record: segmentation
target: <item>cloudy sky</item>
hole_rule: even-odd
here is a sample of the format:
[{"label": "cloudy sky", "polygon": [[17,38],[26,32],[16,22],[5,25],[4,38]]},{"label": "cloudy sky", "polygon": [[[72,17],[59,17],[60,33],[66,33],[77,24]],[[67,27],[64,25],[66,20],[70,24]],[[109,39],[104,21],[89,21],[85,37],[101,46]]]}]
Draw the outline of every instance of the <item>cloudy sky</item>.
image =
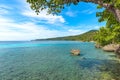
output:
[{"label": "cloudy sky", "polygon": [[31,10],[28,3],[26,3],[26,0],[0,0],[0,41],[4,41],[23,40],[29,40],[47,38],[56,37],[73,35],[77,35],[93,29],[99,29],[100,27],[106,25],[103,23],[98,23],[96,16],[96,12],[98,11],[96,8],[97,5],[89,3],[78,3],[80,4],[76,6],[72,5],[70,7],[66,7],[59,15],[52,16],[54,15],[46,15],[46,10],[42,12],[38,15],[33,11]]}]

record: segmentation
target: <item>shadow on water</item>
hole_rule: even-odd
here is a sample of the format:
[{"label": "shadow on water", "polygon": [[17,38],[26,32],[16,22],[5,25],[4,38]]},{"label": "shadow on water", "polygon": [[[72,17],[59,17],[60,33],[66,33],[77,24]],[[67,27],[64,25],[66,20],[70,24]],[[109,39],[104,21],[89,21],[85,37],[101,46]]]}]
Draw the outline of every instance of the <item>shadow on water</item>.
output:
[{"label": "shadow on water", "polygon": [[[108,77],[108,75],[114,80],[120,80],[120,63],[118,61],[112,60],[106,60],[92,59],[84,58],[86,59],[78,60],[77,62],[81,68],[82,66],[83,69],[88,68],[86,69],[91,69],[91,71],[94,67],[95,68],[101,72],[102,72],[102,77],[105,78],[103,77]],[[110,80],[108,79],[103,79],[106,80]]]},{"label": "shadow on water", "polygon": [[94,59],[82,58],[82,60],[78,60],[77,63],[83,68],[92,68],[97,65],[100,65],[104,62],[101,60]]}]

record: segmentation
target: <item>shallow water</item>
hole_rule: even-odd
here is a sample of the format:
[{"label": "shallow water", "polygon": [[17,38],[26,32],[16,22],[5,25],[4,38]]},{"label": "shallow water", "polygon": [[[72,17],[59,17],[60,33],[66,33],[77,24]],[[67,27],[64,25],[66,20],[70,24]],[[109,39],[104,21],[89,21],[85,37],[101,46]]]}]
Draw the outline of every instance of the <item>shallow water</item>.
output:
[{"label": "shallow water", "polygon": [[[85,42],[69,41],[41,41],[37,42],[0,42],[0,80],[105,80],[120,79],[119,75],[120,73],[120,65],[115,59],[115,55],[112,53],[105,52],[100,49],[96,49],[94,46],[94,43]],[[72,49],[80,49],[81,51],[81,55],[79,56],[73,56],[70,54],[70,50]]]}]

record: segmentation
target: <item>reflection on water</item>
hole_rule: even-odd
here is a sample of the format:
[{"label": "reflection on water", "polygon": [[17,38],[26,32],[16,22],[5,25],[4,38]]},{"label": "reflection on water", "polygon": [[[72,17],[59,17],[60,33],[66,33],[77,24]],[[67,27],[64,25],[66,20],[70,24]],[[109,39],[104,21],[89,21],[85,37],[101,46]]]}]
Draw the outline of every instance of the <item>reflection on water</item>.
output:
[{"label": "reflection on water", "polygon": [[[34,42],[14,43],[7,43],[9,44],[4,43],[0,43],[0,80],[110,80],[114,79],[116,80],[120,80],[120,64],[116,61],[112,59],[114,55],[115,54],[111,53],[103,52],[103,51],[99,49],[95,49],[93,43],[72,42],[68,42],[64,41],[60,42],[59,41],[56,41],[52,42]],[[79,56],[71,56],[70,54],[70,50],[72,49],[80,49],[81,51],[81,55]]]}]

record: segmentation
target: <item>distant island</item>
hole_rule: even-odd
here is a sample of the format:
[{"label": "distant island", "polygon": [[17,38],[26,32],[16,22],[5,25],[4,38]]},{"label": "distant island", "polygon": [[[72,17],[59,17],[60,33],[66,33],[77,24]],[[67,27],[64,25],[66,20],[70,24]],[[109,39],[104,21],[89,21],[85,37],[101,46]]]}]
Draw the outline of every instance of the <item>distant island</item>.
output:
[{"label": "distant island", "polygon": [[72,36],[58,37],[54,38],[42,39],[37,39],[32,41],[38,41],[51,40],[64,40],[77,41],[95,41],[94,36],[97,34],[95,33],[99,30],[91,30],[89,31],[79,35]]}]

